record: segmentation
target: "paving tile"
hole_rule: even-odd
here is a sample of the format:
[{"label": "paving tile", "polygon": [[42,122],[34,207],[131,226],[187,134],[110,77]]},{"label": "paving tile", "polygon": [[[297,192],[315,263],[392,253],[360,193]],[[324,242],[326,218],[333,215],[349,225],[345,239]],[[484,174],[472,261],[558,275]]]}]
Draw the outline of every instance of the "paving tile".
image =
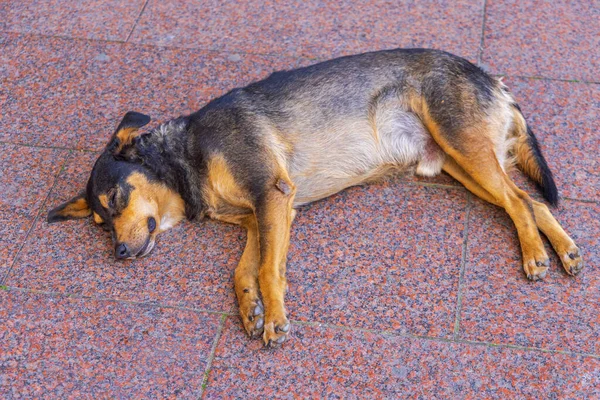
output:
[{"label": "paving tile", "polygon": [[291,339],[279,350],[264,350],[259,340],[249,341],[239,323],[228,318],[213,361],[204,398],[340,398],[348,399],[381,398],[563,398],[567,399],[594,398],[600,395],[600,359],[494,347],[388,336],[350,330],[342,330],[293,324]]},{"label": "paving tile", "polygon": [[218,328],[220,316],[174,309],[150,308],[121,303],[62,298],[1,290],[0,327],[0,340],[2,344],[0,355],[0,392],[9,398],[168,398],[199,396],[209,353]]},{"label": "paving tile", "polygon": [[35,148],[6,144],[0,144],[0,262],[0,282],[3,279],[13,261],[17,251],[21,246],[32,223],[37,213],[48,193],[62,164],[67,156],[68,152],[60,150]]},{"label": "paving tile", "polygon": [[480,41],[482,21],[482,7],[480,3],[465,0],[450,1],[393,2],[381,0],[362,3],[350,1],[294,1],[284,2],[272,1],[264,2],[254,0],[242,3],[234,1],[208,1],[199,3],[189,0],[171,1],[167,2],[150,0],[130,40],[142,43],[216,49],[225,49],[229,51],[266,53],[271,54],[293,54],[309,57],[330,58],[336,55],[349,54],[395,47],[435,47],[454,52],[475,61]]},{"label": "paving tile", "polygon": [[598,135],[598,121],[600,117],[600,85],[512,78],[507,78],[505,82],[514,94],[525,115],[541,144],[542,151],[555,177],[561,196],[585,200],[600,200],[600,159],[597,155],[600,151],[600,139]]},{"label": "paving tile", "polygon": [[596,1],[578,1],[574,0],[558,2],[549,0],[491,0],[487,2],[484,47],[482,61],[495,72],[511,75],[540,76],[551,78],[599,81],[600,61],[597,49],[600,48],[600,31],[598,23],[600,16],[600,8]]},{"label": "paving tile", "polygon": [[29,147],[7,144],[0,144],[0,189],[0,207],[16,207],[25,213],[35,213],[41,205],[54,182],[56,176],[68,155],[68,151],[62,150]]},{"label": "paving tile", "polygon": [[27,233],[33,222],[35,216],[30,214],[25,213],[13,207],[7,207],[0,210],[0,283],[8,272],[18,250],[25,240]]},{"label": "paving tile", "polygon": [[[217,311],[229,311],[233,304],[233,272],[243,249],[244,234],[241,228],[213,221],[185,222],[159,236],[156,248],[147,258],[131,261],[115,261],[110,236],[89,219],[64,222],[50,225],[41,217],[31,234],[7,281],[9,285],[31,289],[89,296],[105,297],[173,305],[181,305]],[[67,164],[48,200],[45,212],[75,195],[84,188],[96,156],[94,153],[77,152]]]},{"label": "paving tile", "polygon": [[286,305],[292,319],[314,321],[373,329],[405,331],[421,335],[450,336],[453,330],[463,239],[466,204],[466,192],[461,189],[444,189],[402,184],[393,180],[351,189],[300,210],[293,225],[287,271],[289,287]]},{"label": "paving tile", "polygon": [[97,0],[81,2],[70,2],[51,0],[9,0],[0,3],[0,14],[3,18],[0,22],[0,31],[54,35],[92,39],[117,40],[125,41],[133,28],[136,20],[142,10],[144,0],[127,1],[109,0]]},{"label": "paving tile", "polygon": [[158,122],[197,110],[204,102],[237,86],[241,86],[268,75],[271,71],[298,66],[299,59],[282,57],[251,55],[237,56],[222,53],[163,48],[117,43],[94,42],[55,38],[26,37],[17,35],[5,35],[0,41],[4,48],[0,55],[0,75],[6,93],[0,123],[0,141],[41,145],[98,150],[103,147],[126,111],[135,110],[151,115]]},{"label": "paving tile", "polygon": [[460,328],[460,337],[464,339],[600,354],[600,333],[597,328],[600,321],[600,279],[596,270],[600,262],[600,205],[570,201],[564,201],[560,208],[553,210],[554,215],[583,251],[586,268],[575,278],[568,276],[550,246],[545,245],[551,258],[551,266],[546,279],[536,282],[529,282],[523,273],[520,249],[515,228],[503,210],[476,200],[470,215],[468,254],[464,283]]}]

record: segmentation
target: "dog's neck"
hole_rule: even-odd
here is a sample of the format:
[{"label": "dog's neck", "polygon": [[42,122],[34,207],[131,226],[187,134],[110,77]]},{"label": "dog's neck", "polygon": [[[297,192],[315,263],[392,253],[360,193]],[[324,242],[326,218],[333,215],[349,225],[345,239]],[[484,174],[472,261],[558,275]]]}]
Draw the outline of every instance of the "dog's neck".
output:
[{"label": "dog's neck", "polygon": [[126,149],[122,153],[127,160],[141,164],[148,169],[162,182],[180,194],[185,203],[185,214],[188,219],[193,219],[204,214],[206,208],[202,200],[202,186],[205,180],[205,172],[206,168],[200,154],[191,154],[187,147],[188,139],[188,130],[189,118],[181,117],[165,123],[148,133],[140,136]]}]

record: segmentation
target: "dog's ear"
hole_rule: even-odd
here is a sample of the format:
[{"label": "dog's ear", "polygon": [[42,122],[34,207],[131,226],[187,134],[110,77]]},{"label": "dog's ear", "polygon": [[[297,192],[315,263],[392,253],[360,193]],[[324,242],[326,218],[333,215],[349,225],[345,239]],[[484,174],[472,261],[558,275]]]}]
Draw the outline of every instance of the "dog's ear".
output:
[{"label": "dog's ear", "polygon": [[135,137],[139,136],[139,128],[140,128],[148,124],[151,120],[150,116],[133,111],[131,111],[126,113],[112,137],[107,147],[107,150],[114,155],[118,154],[124,147],[131,144]]},{"label": "dog's ear", "polygon": [[68,201],[50,211],[47,218],[48,223],[52,223],[72,219],[84,218],[90,216],[92,212],[84,192],[83,192]]}]

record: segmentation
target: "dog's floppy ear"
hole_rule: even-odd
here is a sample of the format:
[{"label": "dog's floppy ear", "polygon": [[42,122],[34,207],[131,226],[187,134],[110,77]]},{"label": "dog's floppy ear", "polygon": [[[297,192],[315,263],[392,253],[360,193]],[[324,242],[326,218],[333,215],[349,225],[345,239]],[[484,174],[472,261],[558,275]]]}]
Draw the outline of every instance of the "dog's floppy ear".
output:
[{"label": "dog's floppy ear", "polygon": [[107,150],[113,154],[117,154],[126,146],[132,143],[133,139],[139,135],[139,128],[140,128],[148,124],[151,120],[150,116],[133,111],[131,111],[126,113],[116,130],[107,147]]},{"label": "dog's floppy ear", "polygon": [[84,192],[83,192],[68,201],[50,211],[47,218],[48,223],[52,223],[72,219],[84,218],[90,216],[92,212]]}]

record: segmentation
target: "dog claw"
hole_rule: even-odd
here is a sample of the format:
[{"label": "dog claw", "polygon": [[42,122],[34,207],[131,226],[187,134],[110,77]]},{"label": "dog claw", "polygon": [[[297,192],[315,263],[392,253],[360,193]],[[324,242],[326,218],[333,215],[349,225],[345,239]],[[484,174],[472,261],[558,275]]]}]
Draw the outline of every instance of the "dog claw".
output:
[{"label": "dog claw", "polygon": [[265,319],[261,318],[256,322],[255,327],[255,329],[259,330],[263,328],[264,324],[264,320]]},{"label": "dog claw", "polygon": [[290,327],[290,323],[288,322],[287,324],[282,327],[277,326],[276,328],[275,326],[275,332],[282,332],[287,333],[289,331]]}]

